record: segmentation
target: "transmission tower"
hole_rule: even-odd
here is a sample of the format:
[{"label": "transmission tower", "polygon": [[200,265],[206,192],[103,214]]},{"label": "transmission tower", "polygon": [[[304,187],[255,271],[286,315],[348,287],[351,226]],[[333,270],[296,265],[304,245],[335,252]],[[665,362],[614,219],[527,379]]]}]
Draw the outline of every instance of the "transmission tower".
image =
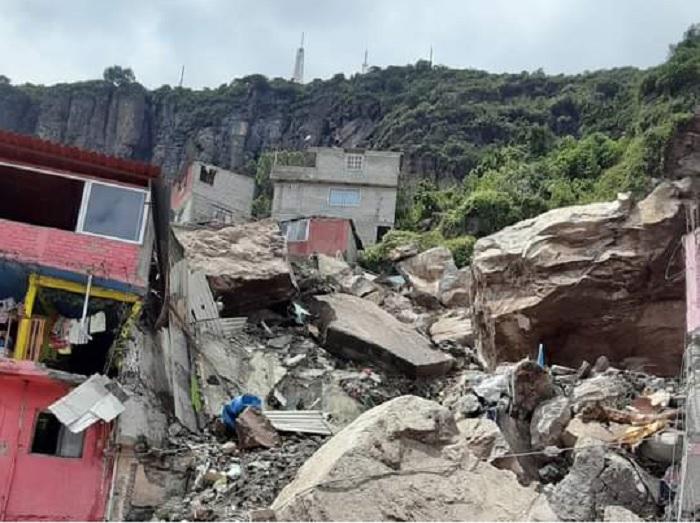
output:
[{"label": "transmission tower", "polygon": [[303,84],[304,64],[304,34],[302,31],[301,40],[301,44],[296,53],[296,56],[292,81],[296,83]]}]

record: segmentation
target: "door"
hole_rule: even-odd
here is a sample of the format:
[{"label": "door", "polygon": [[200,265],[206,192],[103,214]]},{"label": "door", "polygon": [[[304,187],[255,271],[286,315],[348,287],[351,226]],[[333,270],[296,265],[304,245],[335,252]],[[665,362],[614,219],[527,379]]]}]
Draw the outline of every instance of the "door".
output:
[{"label": "door", "polygon": [[47,411],[47,407],[68,392],[68,387],[60,382],[36,381],[25,381],[26,386],[20,402],[23,407],[19,422],[19,432],[15,451],[14,468],[9,476],[8,494],[2,519],[43,521],[99,520],[103,518],[109,482],[108,470],[104,457],[104,447],[107,437],[107,426],[101,423],[95,424],[78,435],[73,435]]}]

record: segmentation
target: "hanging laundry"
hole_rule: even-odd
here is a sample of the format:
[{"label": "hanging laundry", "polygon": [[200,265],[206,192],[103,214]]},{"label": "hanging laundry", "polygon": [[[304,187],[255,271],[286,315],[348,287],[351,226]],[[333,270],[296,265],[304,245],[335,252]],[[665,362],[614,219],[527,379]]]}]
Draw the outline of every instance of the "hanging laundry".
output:
[{"label": "hanging laundry", "polygon": [[70,344],[74,345],[78,345],[87,344],[91,339],[91,338],[84,327],[84,323],[80,320],[71,319],[70,322],[70,328],[68,338]]},{"label": "hanging laundry", "polygon": [[89,318],[89,333],[92,334],[101,333],[106,331],[106,316],[103,311],[99,311],[93,315]]}]

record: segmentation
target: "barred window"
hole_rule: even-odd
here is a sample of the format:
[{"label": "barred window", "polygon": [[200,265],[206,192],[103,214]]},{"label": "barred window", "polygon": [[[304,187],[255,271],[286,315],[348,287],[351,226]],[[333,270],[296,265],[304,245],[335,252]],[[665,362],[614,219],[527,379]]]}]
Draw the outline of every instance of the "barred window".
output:
[{"label": "barred window", "polygon": [[362,170],[363,166],[363,156],[359,154],[347,154],[346,157],[346,166],[347,170],[358,171]]}]

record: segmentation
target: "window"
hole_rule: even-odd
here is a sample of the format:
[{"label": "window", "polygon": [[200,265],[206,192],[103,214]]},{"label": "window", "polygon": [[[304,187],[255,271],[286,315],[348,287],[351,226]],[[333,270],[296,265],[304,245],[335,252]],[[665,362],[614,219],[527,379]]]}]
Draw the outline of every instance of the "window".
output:
[{"label": "window", "polygon": [[34,430],[34,434],[32,442],[31,453],[51,455],[59,457],[70,458],[81,458],[83,449],[83,432],[74,434],[65,426],[50,412],[40,412],[37,417]]},{"label": "window", "polygon": [[133,189],[87,181],[83,201],[83,209],[78,231],[113,238],[140,243],[142,238],[146,197],[146,192],[138,189]]},{"label": "window", "polygon": [[309,226],[309,220],[307,219],[290,222],[282,223],[282,228],[288,242],[303,242],[308,240]]},{"label": "window", "polygon": [[380,242],[383,238],[391,229],[391,227],[387,226],[377,226],[376,238],[376,242]]},{"label": "window", "polygon": [[200,173],[199,177],[200,181],[209,185],[213,186],[216,174],[216,169],[212,168],[208,168],[202,165],[200,168]]},{"label": "window", "polygon": [[359,189],[330,189],[329,202],[330,206],[358,206],[360,203],[361,197]]},{"label": "window", "polygon": [[363,167],[363,155],[357,154],[347,154],[346,157],[346,166],[347,170],[357,171],[361,171]]}]

